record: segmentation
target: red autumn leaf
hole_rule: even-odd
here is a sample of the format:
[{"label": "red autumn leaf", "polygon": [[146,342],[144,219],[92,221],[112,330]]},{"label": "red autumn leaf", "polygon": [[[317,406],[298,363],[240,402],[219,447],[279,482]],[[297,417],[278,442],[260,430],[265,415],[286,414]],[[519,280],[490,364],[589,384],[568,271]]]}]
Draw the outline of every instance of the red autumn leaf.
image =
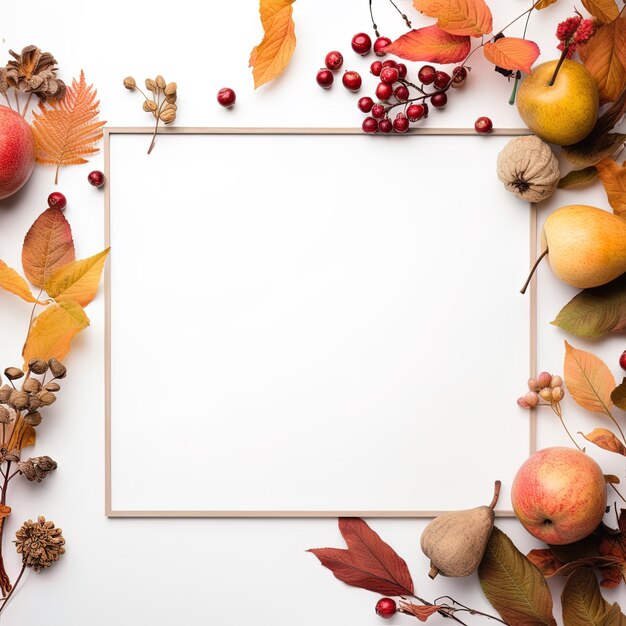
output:
[{"label": "red autumn leaf", "polygon": [[539,47],[534,42],[519,38],[513,37],[504,37],[494,42],[489,42],[484,46],[483,51],[485,58],[492,63],[499,67],[510,70],[520,70],[530,74],[531,67],[538,57],[540,53]]},{"label": "red autumn leaf", "polygon": [[424,622],[432,615],[447,608],[442,606],[434,605],[418,605],[400,600],[400,606],[402,611],[416,617],[419,621]]},{"label": "red autumn leaf", "polygon": [[385,48],[385,52],[392,54],[409,61],[425,61],[443,64],[455,63],[464,60],[471,50],[470,37],[466,36],[453,35],[434,25],[412,30],[400,37]]},{"label": "red autumn leaf", "polygon": [[561,567],[565,564],[557,558],[550,549],[533,549],[527,554],[527,558],[540,570],[545,577],[549,577],[554,576]]},{"label": "red autumn leaf", "polygon": [[339,528],[349,549],[325,548],[307,550],[320,560],[321,564],[331,570],[336,578],[349,585],[361,588],[385,595],[393,596],[413,594],[414,586],[406,562],[368,526],[366,522],[359,518],[339,518]]}]

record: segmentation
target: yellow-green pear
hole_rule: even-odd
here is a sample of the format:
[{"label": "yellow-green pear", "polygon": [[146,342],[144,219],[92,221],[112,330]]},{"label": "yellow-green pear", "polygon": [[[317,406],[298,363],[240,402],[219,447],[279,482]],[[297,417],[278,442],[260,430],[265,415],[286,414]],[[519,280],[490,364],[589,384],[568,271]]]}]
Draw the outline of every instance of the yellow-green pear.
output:
[{"label": "yellow-green pear", "polygon": [[541,237],[542,249],[547,249],[549,264],[554,274],[564,282],[578,288],[587,288],[599,286],[607,283],[626,272],[626,220],[604,210],[592,206],[582,205],[569,205],[555,210],[545,221]]}]

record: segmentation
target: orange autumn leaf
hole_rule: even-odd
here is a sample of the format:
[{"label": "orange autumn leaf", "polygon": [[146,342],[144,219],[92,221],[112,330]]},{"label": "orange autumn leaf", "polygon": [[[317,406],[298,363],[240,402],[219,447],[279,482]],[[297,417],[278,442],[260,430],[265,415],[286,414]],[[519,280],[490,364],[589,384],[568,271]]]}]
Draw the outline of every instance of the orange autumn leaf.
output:
[{"label": "orange autumn leaf", "polygon": [[76,334],[88,326],[90,322],[83,309],[78,303],[68,301],[52,305],[47,308],[34,320],[26,341],[23,351],[23,357],[26,364],[34,358],[47,360],[51,358],[62,360],[70,350],[70,342]]},{"label": "orange autumn leaf", "polygon": [[79,81],[74,80],[61,100],[49,100],[46,105],[40,102],[41,114],[33,113],[33,131],[36,147],[36,159],[38,163],[56,165],[55,183],[57,184],[60,166],[87,163],[85,156],[99,152],[94,144],[103,137],[102,128],[106,122],[98,121],[99,101],[95,100],[97,93],[93,86],[86,83],[82,70]]},{"label": "orange autumn leaf", "polygon": [[422,622],[426,622],[429,617],[440,611],[445,612],[447,611],[447,607],[439,605],[419,605],[400,600],[400,606],[402,611],[415,617]]},{"label": "orange autumn leaf", "polygon": [[12,268],[7,265],[4,261],[0,260],[0,288],[10,292],[18,296],[27,302],[33,303],[44,304],[46,303],[36,299],[33,295],[26,281]]},{"label": "orange autumn leaf", "polygon": [[505,37],[493,42],[489,42],[484,46],[483,51],[485,58],[496,66],[510,70],[519,70],[529,73],[533,64],[539,56],[540,52],[539,48],[534,42],[519,38],[513,37]]},{"label": "orange autumn leaf", "polygon": [[295,0],[260,0],[260,15],[265,34],[261,43],[253,49],[250,56],[249,65],[253,70],[255,89],[279,76],[286,68],[294,52],[296,44],[295,25],[292,16],[292,5]]},{"label": "orange autumn leaf", "polygon": [[586,10],[602,24],[606,24],[612,21],[618,17],[619,11],[615,0],[582,0],[582,3]]},{"label": "orange autumn leaf", "polygon": [[592,442],[599,447],[605,450],[626,456],[626,448],[622,442],[621,443],[614,433],[607,429],[601,428],[597,428],[587,434],[579,433],[588,441]]},{"label": "orange autumn leaf", "polygon": [[46,283],[45,288],[47,293],[58,302],[73,301],[84,307],[92,301],[97,291],[104,266],[110,247],[89,258],[75,261],[59,269]]},{"label": "orange autumn leaf", "polygon": [[598,175],[606,191],[609,203],[616,215],[626,217],[626,162],[620,166],[617,162],[608,157],[605,157],[596,164]]},{"label": "orange autumn leaf", "polygon": [[442,29],[451,34],[458,35],[467,35],[477,37],[490,33],[493,28],[491,11],[484,0],[448,0],[446,8],[439,13],[437,25]]},{"label": "orange autumn leaf", "polygon": [[22,253],[22,265],[27,278],[36,286],[42,288],[52,275],[59,269],[75,260],[75,252],[71,228],[62,211],[57,208],[49,208],[38,217],[29,230],[25,238]]},{"label": "orange autumn leaf", "polygon": [[397,39],[385,48],[385,52],[410,61],[426,61],[443,64],[461,62],[469,53],[471,48],[470,37],[453,35],[442,30],[436,25],[412,30]]},{"label": "orange autumn leaf", "polygon": [[36,433],[34,428],[24,422],[23,417],[17,419],[10,438],[7,448],[8,450],[16,449],[21,450],[27,447],[36,445]]},{"label": "orange autumn leaf", "polygon": [[589,42],[579,48],[579,54],[586,68],[592,75],[598,86],[601,103],[611,102],[616,99],[626,84],[626,68],[621,58],[626,54],[623,49],[626,45],[626,18],[618,18],[600,27],[592,37]]}]

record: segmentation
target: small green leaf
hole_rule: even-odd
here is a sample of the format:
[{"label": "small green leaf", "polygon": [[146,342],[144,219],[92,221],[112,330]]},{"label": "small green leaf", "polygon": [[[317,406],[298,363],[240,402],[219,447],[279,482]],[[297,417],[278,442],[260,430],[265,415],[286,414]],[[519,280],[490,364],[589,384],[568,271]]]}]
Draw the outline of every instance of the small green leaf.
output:
[{"label": "small green leaf", "polygon": [[577,170],[573,170],[565,176],[561,178],[558,184],[558,188],[563,189],[567,189],[576,188],[587,185],[598,179],[598,172],[596,166],[590,166],[583,169]]},{"label": "small green leaf", "polygon": [[623,381],[615,388],[611,394],[611,398],[615,406],[622,410],[626,410],[626,378],[623,378]]},{"label": "small green leaf", "polygon": [[512,626],[557,626],[552,613],[553,603],[546,580],[538,568],[516,548],[506,534],[494,527],[478,572],[481,586],[487,598],[502,617]]},{"label": "small green leaf", "polygon": [[569,575],[566,581],[561,598],[563,610],[563,618],[564,626],[626,626],[626,618],[621,612],[620,607],[616,604],[611,605],[602,597],[596,576],[590,568],[579,568]]},{"label": "small green leaf", "polygon": [[610,332],[618,332],[626,330],[626,273],[605,285],[583,290],[563,307],[555,319],[551,323],[576,336],[586,338],[594,338],[602,336]]}]

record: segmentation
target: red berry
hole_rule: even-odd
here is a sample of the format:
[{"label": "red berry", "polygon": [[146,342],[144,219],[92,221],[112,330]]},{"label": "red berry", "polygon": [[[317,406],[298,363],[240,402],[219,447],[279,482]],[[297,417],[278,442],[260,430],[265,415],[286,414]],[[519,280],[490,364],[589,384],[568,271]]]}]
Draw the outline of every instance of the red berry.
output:
[{"label": "red berry", "polygon": [[100,171],[92,171],[88,176],[88,181],[92,186],[97,187],[103,187],[105,180],[105,175]]},{"label": "red berry", "polygon": [[424,107],[424,116],[423,114],[424,119],[428,117],[429,113],[429,108],[427,103],[425,101],[422,106]]},{"label": "red berry", "polygon": [[374,118],[379,119],[383,118],[385,114],[385,107],[381,104],[374,104],[371,111],[371,114]]},{"label": "red berry", "polygon": [[474,127],[477,133],[486,134],[490,133],[493,129],[493,124],[489,117],[479,117],[475,122]]},{"label": "red berry", "polygon": [[[619,359],[619,364],[622,369],[626,370],[626,351],[624,351],[621,355]],[[381,122],[383,121],[379,122],[379,130],[380,128],[380,123],[383,123]]]},{"label": "red berry", "polygon": [[48,197],[47,201],[50,208],[57,208],[61,210],[65,208],[67,203],[66,198],[63,193],[57,192],[52,192]]},{"label": "red berry", "polygon": [[374,53],[378,56],[383,56],[386,54],[384,48],[392,42],[389,38],[380,36],[376,39],[373,46]]},{"label": "red berry", "polygon": [[371,73],[375,76],[380,76],[381,71],[383,67],[381,62],[379,61],[375,61],[371,64],[370,69]]},{"label": "red berry", "polygon": [[418,73],[418,77],[421,83],[426,85],[430,84],[434,81],[436,72],[435,68],[431,65],[425,65],[420,68]]},{"label": "red berry", "polygon": [[420,104],[412,104],[407,108],[406,113],[408,118],[410,122],[415,122],[421,119],[425,114],[425,110],[424,105]]},{"label": "red berry", "polygon": [[354,71],[348,71],[344,73],[342,79],[343,85],[349,90],[355,92],[359,90],[362,84],[362,80],[358,72]]},{"label": "red berry", "polygon": [[393,84],[397,81],[399,77],[399,73],[396,67],[383,67],[381,71],[380,76],[381,81],[389,84]]},{"label": "red berry", "polygon": [[366,117],[363,121],[362,126],[362,130],[366,133],[374,133],[378,132],[378,121],[372,117]]},{"label": "red berry", "polygon": [[354,51],[361,55],[366,55],[370,51],[372,44],[371,38],[365,33],[357,33],[352,39],[351,46]]},{"label": "red berry", "polygon": [[407,117],[403,113],[399,113],[393,122],[393,127],[396,133],[404,133],[408,131],[409,127],[409,121]]},{"label": "red berry", "polygon": [[446,87],[450,81],[450,76],[446,72],[440,71],[436,71],[434,78],[434,86],[438,89],[442,89]]},{"label": "red berry", "polygon": [[408,100],[409,96],[410,96],[409,89],[404,85],[400,85],[395,89],[394,94],[395,98],[399,101],[404,101]]},{"label": "red berry", "polygon": [[397,609],[395,600],[388,598],[381,598],[376,604],[375,609],[376,613],[381,617],[387,619],[392,617],[396,613]]},{"label": "red berry", "polygon": [[341,53],[337,51],[331,51],[326,55],[325,60],[325,65],[327,69],[334,71],[340,69],[343,63],[343,57]]},{"label": "red berry", "polygon": [[436,108],[442,108],[446,106],[447,100],[447,96],[445,92],[436,92],[431,98],[431,104]]},{"label": "red berry", "polygon": [[468,69],[462,66],[456,66],[453,71],[453,81],[452,85],[457,86],[461,85],[466,79],[468,75]]},{"label": "red berry", "polygon": [[223,88],[219,90],[217,96],[217,100],[220,105],[224,107],[229,108],[235,104],[236,96],[235,92],[230,88]]},{"label": "red berry", "polygon": [[391,59],[384,61],[382,64],[383,67],[397,67],[397,63],[392,59]]},{"label": "red berry", "polygon": [[372,109],[374,104],[372,98],[366,96],[359,99],[358,103],[358,107],[361,111],[365,113],[369,113]]},{"label": "red berry", "polygon": [[397,67],[399,74],[400,78],[405,78],[407,74],[407,66],[403,63],[398,63],[396,67]]},{"label": "red berry", "polygon": [[318,84],[325,89],[331,88],[334,80],[334,76],[330,70],[326,69],[320,69],[317,74],[316,80]]},{"label": "red berry", "polygon": [[378,124],[378,128],[379,132],[384,133],[388,133],[392,131],[393,127],[391,120],[388,119],[390,118],[385,118],[380,120]]},{"label": "red berry", "polygon": [[382,82],[377,85],[376,89],[375,94],[378,99],[382,101],[387,101],[391,97],[393,92],[393,88],[391,84]]}]

